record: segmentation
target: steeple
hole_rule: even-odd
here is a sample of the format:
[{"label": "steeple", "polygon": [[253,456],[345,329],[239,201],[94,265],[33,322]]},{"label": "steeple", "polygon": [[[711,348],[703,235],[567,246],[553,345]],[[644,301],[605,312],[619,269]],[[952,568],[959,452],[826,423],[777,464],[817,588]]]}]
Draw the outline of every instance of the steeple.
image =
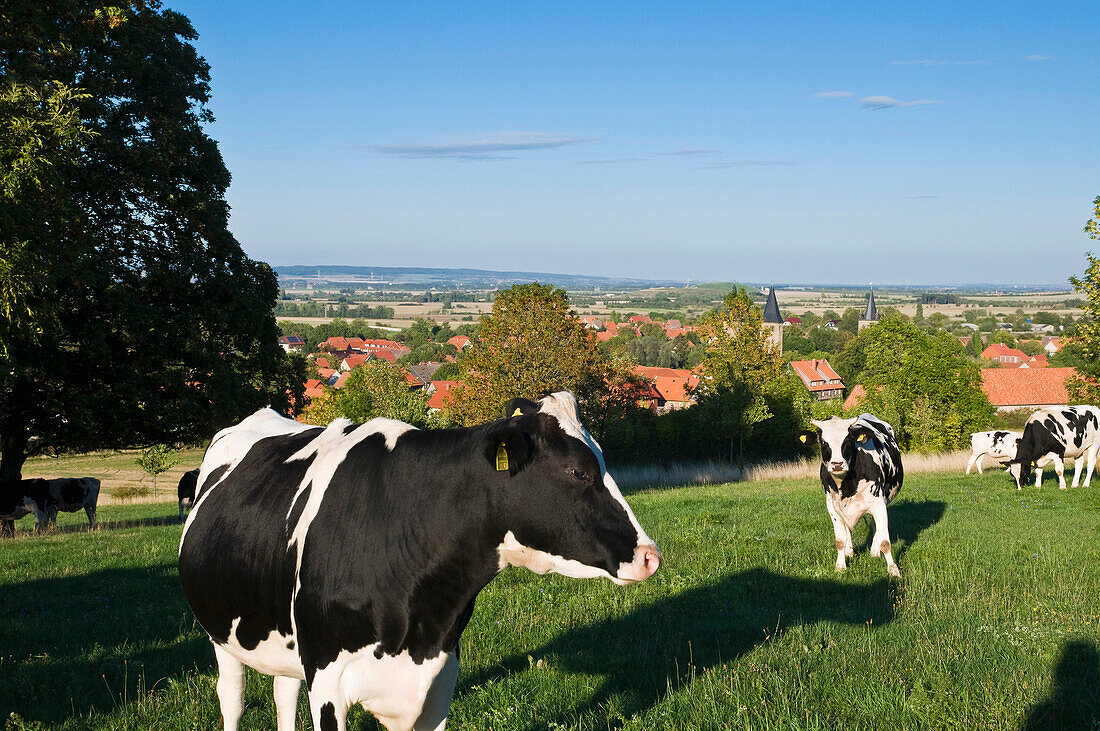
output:
[{"label": "steeple", "polygon": [[769,324],[782,324],[783,321],[781,317],[775,293],[774,286],[770,288],[763,312],[763,322]]},{"label": "steeple", "polygon": [[857,330],[860,330],[877,322],[879,317],[875,303],[873,291],[873,286],[869,293],[867,304],[864,312],[860,317]]}]

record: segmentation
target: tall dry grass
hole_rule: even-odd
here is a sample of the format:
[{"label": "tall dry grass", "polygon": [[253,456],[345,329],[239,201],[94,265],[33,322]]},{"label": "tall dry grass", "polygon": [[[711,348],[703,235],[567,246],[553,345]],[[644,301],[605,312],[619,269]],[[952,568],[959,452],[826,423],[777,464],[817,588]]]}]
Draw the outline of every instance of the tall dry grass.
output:
[{"label": "tall dry grass", "polygon": [[[691,462],[666,465],[631,465],[614,467],[610,470],[619,486],[627,488],[677,486],[693,484],[724,484],[734,482],[751,482],[775,479],[802,480],[816,480],[819,475],[819,462],[816,458],[783,462],[764,462],[745,465],[744,470],[723,462]],[[970,454],[966,450],[946,453],[929,454],[909,453],[903,455],[903,463],[906,474],[954,472],[964,472]]]}]

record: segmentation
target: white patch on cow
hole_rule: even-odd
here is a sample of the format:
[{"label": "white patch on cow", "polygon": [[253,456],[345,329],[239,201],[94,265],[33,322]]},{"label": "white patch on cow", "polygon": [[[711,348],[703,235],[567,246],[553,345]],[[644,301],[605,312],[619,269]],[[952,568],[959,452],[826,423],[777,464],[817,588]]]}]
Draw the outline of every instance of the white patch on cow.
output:
[{"label": "white patch on cow", "polygon": [[286,463],[312,458],[316,455],[344,437],[344,429],[352,424],[350,420],[343,418],[338,418],[329,423],[317,438],[286,459]]},{"label": "white patch on cow", "polygon": [[227,643],[214,643],[220,648],[241,662],[267,675],[278,675],[304,679],[304,672],[297,652],[287,648],[287,642],[291,638],[274,630],[252,650],[242,647],[236,635],[241,618],[239,617],[232,621]]},{"label": "white patch on cow", "polygon": [[645,579],[651,574],[645,568],[643,563],[627,562],[621,563],[615,575],[601,568],[590,566],[576,560],[570,559],[526,546],[519,542],[512,531],[508,531],[498,549],[498,571],[508,566],[522,567],[538,574],[554,573],[576,579],[605,578],[622,587]]},{"label": "white patch on cow", "polygon": [[[566,390],[548,395],[540,400],[540,412],[555,417],[564,432],[586,444],[593,451],[600,467],[603,484],[611,496],[622,506],[637,534],[637,546],[656,544],[646,533],[622,495],[613,477],[608,473],[602,449],[598,443],[580,422],[577,402],[573,394]],[[575,574],[564,574],[570,576]]]},{"label": "white patch on cow", "polygon": [[[308,485],[310,492],[297,523],[292,529],[287,547],[297,544],[294,588],[292,602],[300,588],[300,572],[303,553],[309,529],[320,508],[331,480],[351,449],[369,437],[379,434],[384,435],[387,448],[392,451],[401,435],[416,428],[408,424],[387,418],[377,418],[366,422],[347,434],[342,433],[343,426],[339,430],[326,429],[313,443],[318,443],[318,447],[314,452],[315,457],[307,470],[290,503],[291,511]],[[297,635],[296,620],[292,612],[292,631]],[[338,430],[340,437],[336,436]]]},{"label": "white patch on cow", "polygon": [[819,430],[821,441],[829,447],[830,453],[829,462],[825,465],[839,488],[839,483],[847,473],[850,466],[844,458],[842,452],[842,446],[849,433],[851,426],[857,422],[856,418],[844,419],[834,416],[828,420],[810,422]]},{"label": "white patch on cow", "polygon": [[327,703],[333,703],[339,728],[344,728],[343,720],[349,706],[359,703],[388,729],[441,728],[448,713],[459,663],[453,653],[443,653],[416,664],[406,651],[396,655],[375,656],[378,645],[374,644],[355,651],[343,650],[332,663],[317,671],[309,692],[309,697],[315,728],[319,728],[321,708]]}]

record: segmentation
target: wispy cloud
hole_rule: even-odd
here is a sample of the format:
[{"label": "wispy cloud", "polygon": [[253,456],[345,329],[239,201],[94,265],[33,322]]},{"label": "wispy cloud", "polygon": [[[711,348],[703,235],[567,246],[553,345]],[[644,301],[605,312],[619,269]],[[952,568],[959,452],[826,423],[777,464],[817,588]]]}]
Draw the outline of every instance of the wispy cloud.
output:
[{"label": "wispy cloud", "polygon": [[870,96],[859,99],[865,109],[872,110],[940,104],[945,103],[938,100],[925,100],[901,101],[888,96]]},{"label": "wispy cloud", "polygon": [[583,165],[606,165],[645,161],[649,158],[641,157],[628,157],[626,158],[615,158],[601,159],[581,160],[576,162],[576,164]]},{"label": "wispy cloud", "polygon": [[718,169],[727,168],[756,167],[767,167],[790,166],[796,165],[797,161],[787,160],[727,160],[723,161],[719,161],[702,166],[704,168]]},{"label": "wispy cloud", "polygon": [[827,91],[823,92],[819,92],[813,95],[815,98],[849,98],[855,96],[854,92],[848,91]]},{"label": "wispy cloud", "polygon": [[720,150],[704,148],[683,148],[679,149],[658,153],[664,155],[686,157],[695,157],[719,154]]},{"label": "wispy cloud", "polygon": [[934,59],[922,59],[919,60],[892,61],[891,65],[905,66],[906,65],[939,66],[948,66],[953,65],[960,66],[983,65],[987,65],[991,62],[987,59],[975,60],[959,60],[955,61]]},{"label": "wispy cloud", "polygon": [[424,143],[387,145],[370,145],[359,148],[369,150],[379,155],[390,157],[424,159],[449,159],[482,160],[507,159],[511,157],[501,153],[520,151],[558,148],[592,141],[596,138],[583,138],[553,133],[499,132],[482,139]]},{"label": "wispy cloud", "polygon": [[1026,60],[1035,62],[1051,60],[1054,57],[1045,55],[1033,54],[1025,55],[1024,58]]}]

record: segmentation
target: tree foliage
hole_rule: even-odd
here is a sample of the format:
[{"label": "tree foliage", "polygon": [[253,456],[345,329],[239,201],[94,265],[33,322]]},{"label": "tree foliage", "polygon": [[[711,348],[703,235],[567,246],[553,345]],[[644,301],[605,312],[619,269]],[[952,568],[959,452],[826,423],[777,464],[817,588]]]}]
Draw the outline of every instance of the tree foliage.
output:
[{"label": "tree foliage", "polygon": [[[1078,368],[1078,377],[1069,380],[1067,387],[1071,398],[1076,402],[1100,405],[1100,259],[1090,252],[1086,254],[1088,265],[1082,277],[1071,277],[1070,281],[1076,290],[1084,295],[1086,300],[1082,305],[1085,315],[1076,323],[1077,333],[1076,343],[1083,361]],[[1100,240],[1100,195],[1094,201],[1094,217],[1086,223],[1085,231],[1093,240]]]},{"label": "tree foliage", "polygon": [[101,448],[194,441],[264,404],[282,406],[301,392],[280,352],[272,310],[278,289],[269,266],[249,259],[229,231],[225,192],[230,179],[215,142],[202,129],[209,120],[209,68],[191,44],[196,35],[187,19],[151,0],[134,0],[106,10],[90,0],[42,0],[16,4],[0,13],[0,146],[3,204],[0,214],[0,281],[4,348],[0,359],[0,478],[16,478],[29,451]]},{"label": "tree foliage", "polygon": [[418,426],[441,426],[440,420],[431,417],[427,405],[428,397],[420,390],[410,390],[405,369],[397,364],[381,360],[373,360],[354,368],[342,388],[331,392],[309,406],[303,414],[303,420],[309,423],[324,425],[339,417],[347,418],[356,423],[362,423],[377,417],[391,418]]},{"label": "tree foliage", "polygon": [[142,451],[139,457],[135,459],[135,463],[145,472],[153,477],[153,493],[156,497],[157,489],[157,476],[167,471],[177,464],[180,460],[169,446],[164,444],[155,444]]}]

